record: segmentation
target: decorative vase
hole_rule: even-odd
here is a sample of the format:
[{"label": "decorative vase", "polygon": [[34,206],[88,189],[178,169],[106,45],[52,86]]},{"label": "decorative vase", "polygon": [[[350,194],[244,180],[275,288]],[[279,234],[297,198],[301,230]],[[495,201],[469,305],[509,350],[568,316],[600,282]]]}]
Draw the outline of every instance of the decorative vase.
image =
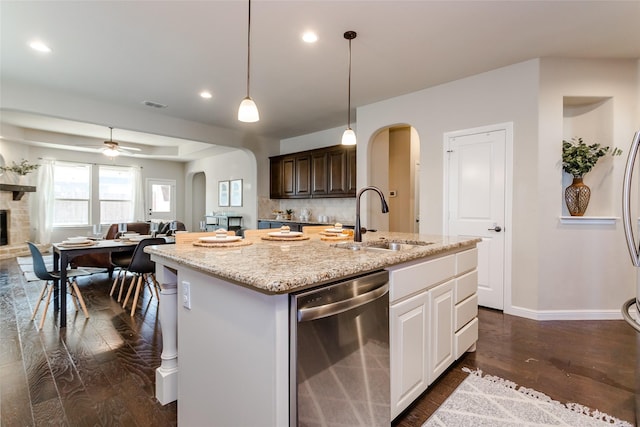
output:
[{"label": "decorative vase", "polygon": [[565,201],[569,212],[571,216],[583,216],[587,208],[590,198],[590,189],[587,185],[583,183],[583,176],[577,177],[574,176],[572,184],[565,189]]}]

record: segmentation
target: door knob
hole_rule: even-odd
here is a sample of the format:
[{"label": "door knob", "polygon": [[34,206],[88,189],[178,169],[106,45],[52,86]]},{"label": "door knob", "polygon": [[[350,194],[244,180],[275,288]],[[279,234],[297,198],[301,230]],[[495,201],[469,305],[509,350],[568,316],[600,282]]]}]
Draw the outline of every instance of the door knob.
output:
[{"label": "door knob", "polygon": [[496,225],[492,228],[487,229],[490,231],[493,231],[498,232],[502,231],[502,228],[500,226]]}]

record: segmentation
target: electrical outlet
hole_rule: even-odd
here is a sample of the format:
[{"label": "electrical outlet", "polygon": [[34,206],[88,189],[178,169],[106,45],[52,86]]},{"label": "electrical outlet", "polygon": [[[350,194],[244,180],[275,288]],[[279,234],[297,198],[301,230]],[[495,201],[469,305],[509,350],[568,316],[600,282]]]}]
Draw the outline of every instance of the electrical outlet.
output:
[{"label": "electrical outlet", "polygon": [[190,283],[183,280],[182,285],[183,304],[183,308],[184,307],[188,309],[191,309],[191,302],[190,287]]}]

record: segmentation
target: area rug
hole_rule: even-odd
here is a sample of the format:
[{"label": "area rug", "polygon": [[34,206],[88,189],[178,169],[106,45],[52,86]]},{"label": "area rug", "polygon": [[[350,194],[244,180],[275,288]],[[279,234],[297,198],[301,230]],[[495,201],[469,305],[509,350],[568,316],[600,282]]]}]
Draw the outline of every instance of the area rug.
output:
[{"label": "area rug", "polygon": [[519,387],[511,381],[492,376],[483,376],[482,371],[473,371],[463,368],[469,375],[426,422],[422,427],[532,427],[551,426],[596,427],[612,426],[621,427],[633,427],[630,423],[575,403],[563,404],[553,400],[544,394],[524,387]]}]

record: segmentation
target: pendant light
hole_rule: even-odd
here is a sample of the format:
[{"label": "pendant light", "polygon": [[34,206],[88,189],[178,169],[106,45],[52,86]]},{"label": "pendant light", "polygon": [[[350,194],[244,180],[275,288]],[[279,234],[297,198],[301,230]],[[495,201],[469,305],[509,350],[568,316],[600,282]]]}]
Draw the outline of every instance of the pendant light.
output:
[{"label": "pendant light", "polygon": [[238,120],[244,122],[255,122],[259,121],[259,113],[255,103],[250,96],[250,40],[251,18],[251,0],[248,0],[248,20],[247,43],[247,94],[240,104],[238,111]]},{"label": "pendant light", "polygon": [[349,56],[348,79],[348,123],[347,128],[344,132],[342,136],[342,145],[356,145],[356,136],[354,132],[351,128],[350,111],[351,113],[351,41],[357,37],[357,33],[353,31],[348,31],[344,33],[344,38],[349,41]]}]

